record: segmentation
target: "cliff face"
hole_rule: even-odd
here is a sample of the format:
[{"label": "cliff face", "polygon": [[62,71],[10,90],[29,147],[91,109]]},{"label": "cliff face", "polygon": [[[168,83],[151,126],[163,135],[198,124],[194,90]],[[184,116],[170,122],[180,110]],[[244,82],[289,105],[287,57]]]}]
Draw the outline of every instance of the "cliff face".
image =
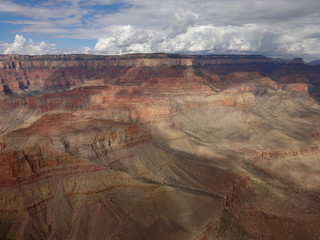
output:
[{"label": "cliff face", "polygon": [[0,94],[13,94],[23,95],[37,93],[47,91],[59,91],[83,84],[89,80],[100,81],[101,84],[109,84],[132,85],[139,84],[151,78],[167,77],[180,77],[179,73],[186,69],[190,68],[196,71],[195,75],[200,76],[225,75],[234,72],[257,72],[263,75],[270,76],[274,80],[289,83],[290,81],[287,76],[295,75],[291,82],[303,82],[310,83],[317,87],[320,85],[319,80],[320,71],[318,66],[312,66],[306,65],[302,62],[295,59],[290,64],[276,63],[272,59],[261,56],[231,56],[227,55],[207,56],[185,56],[162,54],[132,54],[134,55],[112,56],[72,55],[55,55],[33,56],[5,55],[0,57],[0,71],[1,81]]},{"label": "cliff face", "polygon": [[148,68],[153,68],[150,73],[157,76],[161,75],[161,69],[153,69],[157,67],[192,66],[192,58],[170,58],[165,55],[153,56],[145,55],[137,56],[134,55],[130,56],[110,57],[83,55],[67,55],[45,56],[8,56],[0,57],[0,68],[2,88],[2,92],[6,94],[15,93],[23,93],[23,90],[34,91],[57,90],[66,89],[80,84],[87,80],[103,79],[105,83],[112,83],[131,84],[132,77],[126,76],[132,72],[136,75],[140,75],[145,78],[145,73],[134,69],[138,68]]},{"label": "cliff face", "polygon": [[272,59],[261,56],[200,56],[157,54],[136,54],[119,56],[66,55],[48,56],[20,56],[8,55],[0,57],[0,235],[2,239],[140,239],[318,239],[320,226],[318,213],[320,212],[319,195],[320,104],[311,97],[319,71],[317,67],[307,66],[297,59],[288,64],[276,62]]}]

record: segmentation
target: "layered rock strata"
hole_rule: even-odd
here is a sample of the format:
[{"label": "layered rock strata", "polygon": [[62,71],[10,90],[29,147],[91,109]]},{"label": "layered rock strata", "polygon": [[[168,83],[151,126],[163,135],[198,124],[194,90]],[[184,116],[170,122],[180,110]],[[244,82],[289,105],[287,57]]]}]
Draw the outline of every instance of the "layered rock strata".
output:
[{"label": "layered rock strata", "polygon": [[0,239],[318,239],[320,235],[319,213],[320,169],[319,160],[320,104],[309,94],[319,70],[296,60],[289,64],[277,63],[272,59],[261,56],[200,56],[157,54],[135,54],[119,56],[66,55],[48,56],[1,56],[0,63],[1,82],[0,113]]}]

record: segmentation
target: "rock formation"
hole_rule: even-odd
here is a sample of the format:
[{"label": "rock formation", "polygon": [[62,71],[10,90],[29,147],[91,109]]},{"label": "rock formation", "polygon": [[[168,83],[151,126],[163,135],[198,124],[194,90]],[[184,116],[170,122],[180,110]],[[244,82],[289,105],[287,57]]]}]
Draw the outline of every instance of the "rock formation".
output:
[{"label": "rock formation", "polygon": [[0,239],[267,239],[319,239],[320,235],[320,105],[316,99],[320,73],[319,66],[308,66],[300,58],[287,63],[260,56],[232,56],[226,55],[204,56],[155,54],[135,54],[118,56],[68,55],[28,56],[6,55],[0,57]]}]

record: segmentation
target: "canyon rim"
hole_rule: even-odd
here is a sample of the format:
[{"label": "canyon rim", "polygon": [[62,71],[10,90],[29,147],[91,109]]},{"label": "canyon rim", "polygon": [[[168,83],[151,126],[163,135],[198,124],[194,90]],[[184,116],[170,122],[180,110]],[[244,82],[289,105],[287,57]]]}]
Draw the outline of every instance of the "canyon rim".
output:
[{"label": "canyon rim", "polygon": [[0,239],[6,239],[222,239],[320,239],[320,64],[305,64],[301,58],[288,61],[256,55],[184,55],[159,53],[155,54],[132,54],[116,56],[82,55],[0,55]]}]

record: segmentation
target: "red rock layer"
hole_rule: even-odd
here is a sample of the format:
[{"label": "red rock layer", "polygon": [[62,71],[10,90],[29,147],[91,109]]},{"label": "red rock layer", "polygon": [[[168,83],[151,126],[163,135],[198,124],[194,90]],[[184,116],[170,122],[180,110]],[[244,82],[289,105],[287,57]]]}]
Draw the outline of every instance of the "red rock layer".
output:
[{"label": "red rock layer", "polygon": [[93,158],[106,155],[111,152],[128,148],[148,142],[151,140],[150,132],[143,126],[135,124],[129,124],[117,123],[107,120],[87,120],[68,113],[53,113],[45,115],[29,127],[11,132],[1,137],[0,168],[1,175],[0,180],[1,187],[19,186],[22,184],[26,184],[55,176],[62,176],[75,175],[88,172],[103,170],[104,168],[87,160]]},{"label": "red rock layer", "polygon": [[[216,69],[219,73],[219,68],[227,66],[230,72],[236,72],[245,71],[247,67],[255,69],[249,72],[262,72],[265,65],[268,67],[275,65],[272,59],[261,56],[229,56],[225,55],[209,56],[200,56],[157,54],[132,54],[134,55],[111,56],[73,55],[31,56],[5,55],[0,57],[0,80],[1,82],[0,93],[5,94],[33,94],[49,90],[59,91],[81,85],[88,80],[98,80],[105,84],[135,85],[140,84],[149,79],[156,78],[180,78],[179,74],[188,68],[197,70],[195,75],[211,79],[215,87],[219,87],[219,84],[215,83],[214,76],[209,72]],[[308,82],[308,78],[312,78],[313,75],[318,77],[317,72],[312,72],[306,67],[299,76],[291,73],[292,66],[290,64],[288,76],[274,77],[280,81],[288,83],[297,82]],[[244,67],[238,69],[241,64]],[[286,67],[282,64],[280,67]],[[210,68],[210,71],[205,70]]]},{"label": "red rock layer", "polygon": [[[139,54],[119,56],[61,55],[57,56],[0,56],[0,63],[0,171],[0,234],[10,239],[103,239],[107,236],[116,239],[249,239],[294,239],[294,232],[301,239],[316,239],[319,227],[316,213],[320,210],[319,199],[313,195],[319,191],[317,158],[319,154],[319,105],[308,96],[308,83],[290,77],[281,80],[290,84],[278,83],[270,79],[259,67],[276,68],[272,59],[259,56],[185,56],[162,54]],[[288,69],[295,67],[304,68],[304,63],[298,62],[281,66]],[[297,229],[286,225],[293,222],[300,225]]]}]

